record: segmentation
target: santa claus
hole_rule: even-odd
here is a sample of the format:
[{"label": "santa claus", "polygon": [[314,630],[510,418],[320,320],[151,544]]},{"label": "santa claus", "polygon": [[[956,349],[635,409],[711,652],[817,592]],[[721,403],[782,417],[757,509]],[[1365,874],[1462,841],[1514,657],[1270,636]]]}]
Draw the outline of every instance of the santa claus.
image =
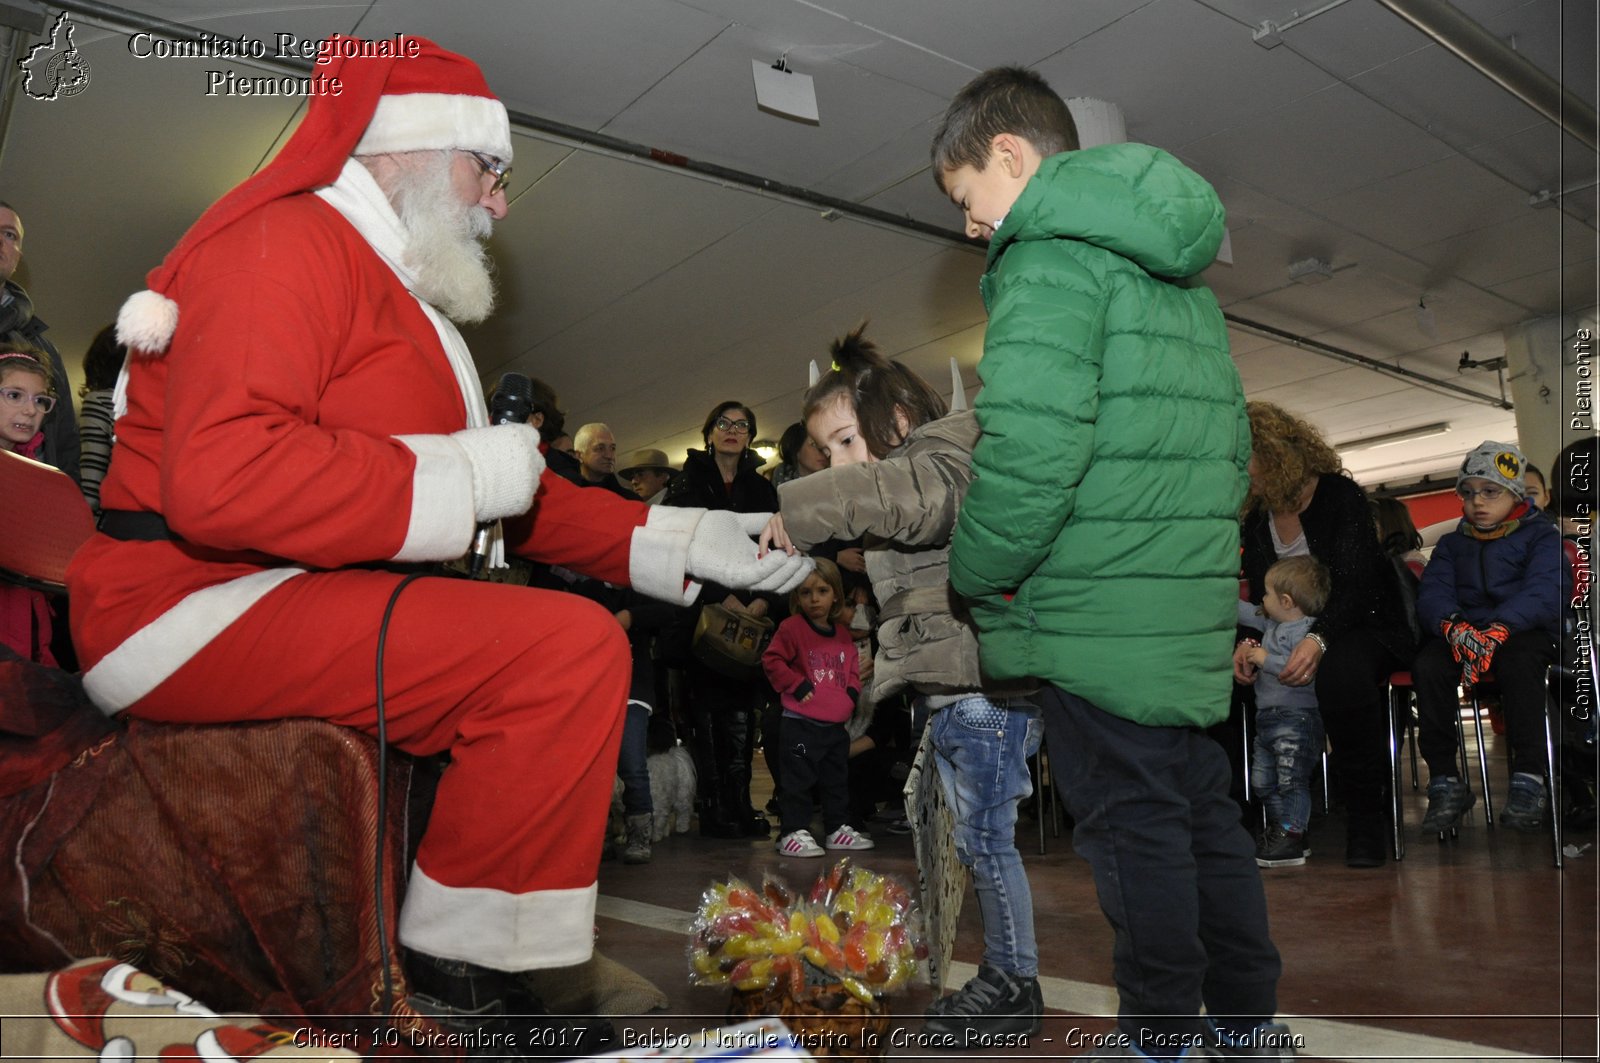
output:
[{"label": "santa claus", "polygon": [[215,203],[183,237],[119,315],[119,337],[135,351],[120,385],[114,456],[102,489],[102,530],[76,555],[68,579],[86,690],[106,712],[189,723],[313,716],[376,733],[374,660],[383,630],[386,740],[407,752],[451,754],[406,892],[399,928],[413,982],[444,1008],[477,1015],[513,1001],[516,972],[578,964],[591,954],[597,871],[630,673],[626,636],[609,613],[576,596],[487,582],[431,577],[402,585],[407,567],[461,557],[480,523],[503,521],[506,550],[680,603],[693,600],[697,579],[782,593],[802,579],[809,563],[774,552],[760,558],[750,536],[765,517],[646,506],[546,475],[535,428],[489,422],[471,354],[453,322],[474,323],[491,313],[494,293],[482,240],[507,212],[506,184],[513,152],[507,113],[472,62],[421,39],[415,55],[378,57],[332,46],[329,78],[341,91],[313,97],[302,125],[271,164]]}]

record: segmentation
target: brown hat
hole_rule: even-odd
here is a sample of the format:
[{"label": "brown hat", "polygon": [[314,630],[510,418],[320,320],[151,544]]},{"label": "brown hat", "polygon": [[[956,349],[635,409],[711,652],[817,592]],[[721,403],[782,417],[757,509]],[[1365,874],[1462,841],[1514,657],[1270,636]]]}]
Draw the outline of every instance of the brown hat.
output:
[{"label": "brown hat", "polygon": [[647,469],[655,469],[671,473],[676,471],[668,462],[667,455],[659,449],[645,448],[636,451],[630,456],[626,465],[618,470],[617,476],[625,479],[631,477],[635,472]]}]

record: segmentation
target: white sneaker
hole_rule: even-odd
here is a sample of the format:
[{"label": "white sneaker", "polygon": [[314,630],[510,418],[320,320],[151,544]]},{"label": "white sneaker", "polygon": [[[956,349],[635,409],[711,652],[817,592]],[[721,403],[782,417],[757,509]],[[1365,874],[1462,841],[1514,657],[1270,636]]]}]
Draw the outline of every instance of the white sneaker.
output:
[{"label": "white sneaker", "polygon": [[825,852],[816,842],[808,830],[800,829],[784,836],[777,842],[776,848],[780,854],[793,857],[821,857]]},{"label": "white sneaker", "polygon": [[871,838],[855,831],[849,824],[841,826],[827,838],[824,844],[827,850],[848,850],[852,851],[873,849],[875,845]]}]

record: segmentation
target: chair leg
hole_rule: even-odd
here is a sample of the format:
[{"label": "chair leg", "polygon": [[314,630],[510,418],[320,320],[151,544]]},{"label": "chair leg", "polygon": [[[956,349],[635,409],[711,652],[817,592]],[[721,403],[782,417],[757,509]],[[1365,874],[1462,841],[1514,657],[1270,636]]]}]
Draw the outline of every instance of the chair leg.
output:
[{"label": "chair leg", "polygon": [[1322,801],[1321,806],[1322,812],[1325,816],[1331,808],[1331,788],[1329,768],[1329,755],[1325,739],[1320,759],[1320,764],[1322,779]]},{"label": "chair leg", "polygon": [[1420,784],[1418,740],[1418,723],[1411,697],[1407,695],[1404,705],[1404,733],[1409,746],[1412,785],[1414,791],[1420,790]]},{"label": "chair leg", "polygon": [[1030,769],[1034,779],[1035,813],[1038,825],[1038,849],[1041,856],[1046,855],[1046,844],[1044,822],[1045,778],[1046,771],[1042,749],[1030,759]]},{"label": "chair leg", "polygon": [[[1254,802],[1251,780],[1251,758],[1252,754],[1251,721],[1248,710],[1243,710],[1240,716],[1240,726],[1242,750],[1241,762],[1243,779],[1243,793],[1246,812],[1250,803]],[[1266,808],[1264,802],[1260,805],[1261,825],[1263,832],[1268,826]]]},{"label": "chair leg", "polygon": [[1552,713],[1560,711],[1559,706],[1552,694],[1549,669],[1546,678],[1546,697],[1544,707],[1545,778],[1550,804],[1550,816],[1554,866],[1559,870],[1563,865],[1563,846],[1559,784],[1559,767],[1556,760],[1557,746],[1552,721]]},{"label": "chair leg", "polygon": [[1049,806],[1050,810],[1051,838],[1059,838],[1060,834],[1059,812],[1060,804],[1055,791],[1053,772],[1050,767],[1048,755],[1044,744],[1041,744],[1041,753],[1049,781],[1050,797]]},{"label": "chair leg", "polygon": [[1398,703],[1403,696],[1400,690],[1391,685],[1388,700],[1388,749],[1391,778],[1391,812],[1393,832],[1393,854],[1396,861],[1402,861],[1404,854],[1403,831],[1403,813],[1400,795],[1401,773],[1399,755],[1400,738],[1397,732]]},{"label": "chair leg", "polygon": [[1485,822],[1487,826],[1493,826],[1493,804],[1491,783],[1487,763],[1487,752],[1481,710],[1477,695],[1474,693],[1471,698],[1475,731],[1478,749],[1479,770],[1483,786]]},{"label": "chair leg", "polygon": [[[1454,715],[1457,734],[1457,763],[1459,767],[1463,783],[1471,787],[1470,756],[1466,748],[1464,726],[1458,706]],[[1470,809],[1463,814],[1463,820],[1473,815]]]}]

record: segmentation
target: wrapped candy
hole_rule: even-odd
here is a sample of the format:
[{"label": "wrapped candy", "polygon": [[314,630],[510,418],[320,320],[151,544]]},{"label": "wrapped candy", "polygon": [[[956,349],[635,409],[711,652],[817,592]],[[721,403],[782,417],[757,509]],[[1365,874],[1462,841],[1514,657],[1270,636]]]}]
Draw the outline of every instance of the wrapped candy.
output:
[{"label": "wrapped candy", "polygon": [[820,876],[803,901],[780,880],[769,876],[758,891],[736,878],[707,888],[690,934],[689,963],[692,982],[703,985],[726,985],[743,992],[783,989],[798,998],[808,986],[833,985],[868,1004],[915,978],[927,950],[921,941],[920,922],[910,891],[893,879],[853,866],[846,857]]}]

